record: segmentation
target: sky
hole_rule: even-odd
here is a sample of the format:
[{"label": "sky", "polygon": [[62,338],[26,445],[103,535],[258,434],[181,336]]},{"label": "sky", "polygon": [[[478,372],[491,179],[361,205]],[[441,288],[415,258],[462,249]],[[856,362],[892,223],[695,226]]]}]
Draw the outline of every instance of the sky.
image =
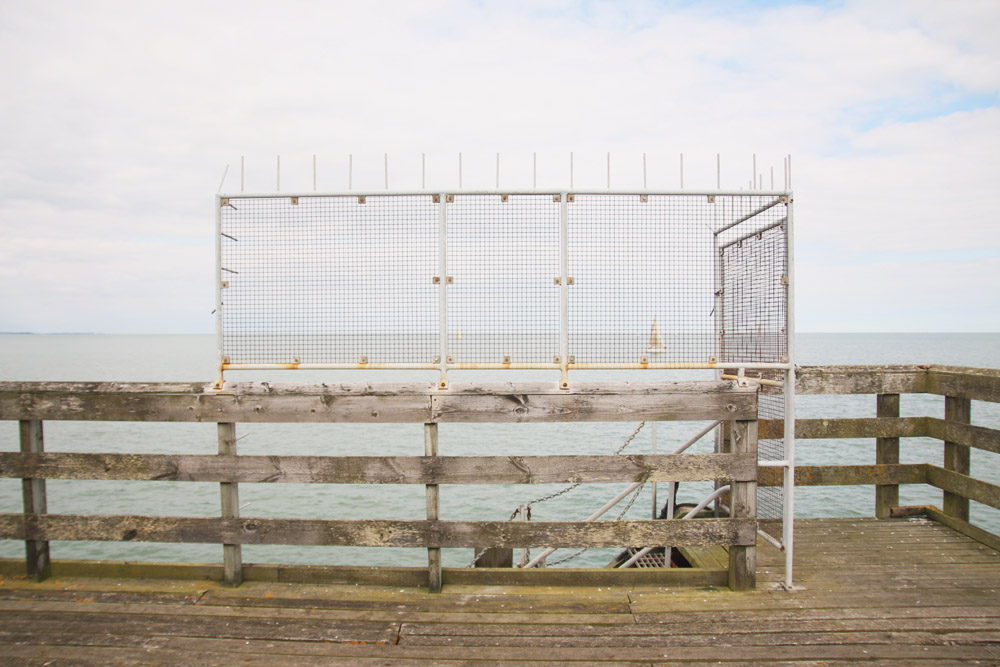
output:
[{"label": "sky", "polygon": [[644,153],[649,188],[677,188],[683,154],[685,188],[715,188],[717,154],[723,189],[750,188],[754,162],[765,186],[785,184],[785,156],[790,155],[795,207],[796,328],[803,332],[1000,332],[1000,2],[988,1],[701,2],[643,1],[205,2],[0,2],[0,316],[0,331],[139,333],[213,333],[215,192],[251,191],[274,191],[279,185],[282,192],[313,190],[313,156],[318,191],[376,190],[419,187],[424,154],[428,187],[456,188],[458,153],[463,155],[463,187],[493,188],[499,152],[503,187],[529,186],[536,155],[540,186],[566,187],[572,151],[575,187],[605,187],[610,152],[612,187],[641,187]]}]

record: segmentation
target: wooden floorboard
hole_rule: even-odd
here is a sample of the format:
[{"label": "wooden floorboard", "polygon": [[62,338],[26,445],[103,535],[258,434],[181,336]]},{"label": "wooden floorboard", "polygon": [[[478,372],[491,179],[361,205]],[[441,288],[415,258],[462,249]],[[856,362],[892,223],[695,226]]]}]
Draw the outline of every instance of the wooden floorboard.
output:
[{"label": "wooden floorboard", "polygon": [[23,578],[0,579],[0,664],[99,665],[406,665],[516,664],[522,667],[566,662],[574,665],[745,664],[1000,664],[1000,554],[941,525],[918,518],[884,520],[864,519],[801,520],[797,522],[795,590],[787,591],[777,585],[784,579],[784,556],[768,544],[759,545],[758,590],[740,593],[713,586],[680,588],[646,587],[446,586],[440,595],[405,587],[248,582],[235,589],[216,582],[169,580],[53,579],[38,584]]}]

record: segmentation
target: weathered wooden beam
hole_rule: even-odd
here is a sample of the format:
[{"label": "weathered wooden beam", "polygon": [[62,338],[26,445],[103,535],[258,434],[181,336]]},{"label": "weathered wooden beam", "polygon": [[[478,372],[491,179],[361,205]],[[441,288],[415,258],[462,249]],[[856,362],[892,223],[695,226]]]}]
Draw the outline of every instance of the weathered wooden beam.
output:
[{"label": "weathered wooden beam", "polygon": [[[927,483],[924,464],[894,464],[890,465],[852,465],[830,466],[795,466],[795,486],[803,486],[905,484]],[[758,484],[762,486],[777,486],[783,483],[783,471],[779,468],[760,468],[758,472]]]},{"label": "weathered wooden beam", "polygon": [[[970,475],[970,447],[961,444],[944,440],[944,468],[964,476]],[[969,424],[971,420],[971,399],[952,396],[945,396],[945,420],[950,423]],[[969,522],[969,496],[952,492],[945,488],[942,508],[944,513],[966,522]]]},{"label": "weathered wooden beam", "polygon": [[1000,431],[994,429],[949,421],[937,418],[927,417],[927,436],[954,443],[1000,454]]},{"label": "weathered wooden beam", "polygon": [[501,383],[477,385],[452,385],[447,391],[420,384],[303,385],[299,384],[235,383],[219,393],[211,393],[209,385],[184,384],[0,382],[0,419],[27,419],[194,422],[402,422],[425,423],[452,422],[619,421],[746,419],[756,414],[756,390],[721,382],[575,383],[569,391],[545,383]]},{"label": "weathered wooden beam", "polygon": [[[876,485],[875,494],[875,517],[880,518],[890,518],[891,508],[899,505],[899,485],[889,484],[891,485]],[[899,464],[899,437],[878,437],[876,441],[876,464],[883,465]],[[900,412],[900,394],[878,394],[876,398],[876,412],[878,418],[889,418],[898,419]]]},{"label": "weathered wooden beam", "polygon": [[927,390],[929,370],[929,366],[901,365],[880,365],[860,366],[843,365],[839,366],[801,366],[796,371],[796,394],[841,394],[922,393]]},{"label": "weathered wooden beam", "polygon": [[[241,544],[223,544],[224,572],[224,582],[231,586],[238,586],[242,581],[242,559]],[[234,482],[222,482],[220,485],[222,518],[239,518],[239,503],[238,484]],[[236,457],[236,425],[232,423],[218,423],[218,446],[220,456],[231,457]]]},{"label": "weathered wooden beam", "polygon": [[[929,437],[927,417],[886,418],[880,418],[796,419],[795,434],[797,439],[885,438],[914,437]],[[761,439],[779,438],[783,436],[784,420],[760,420],[760,435]]]},{"label": "weathered wooden beam", "polygon": [[927,517],[963,534],[995,550],[1000,551],[1000,537],[959,519],[950,516],[933,507],[928,506],[923,508]]},{"label": "weathered wooden beam", "polygon": [[[951,470],[928,464],[923,464],[925,468],[927,477],[927,483],[941,489],[945,492],[945,498],[956,497],[965,502],[966,507],[969,499],[1000,509],[1000,485],[989,483]],[[968,521],[950,512],[944,512],[966,522]]]},{"label": "weathered wooden beam", "polygon": [[[732,545],[729,550],[729,585],[733,591],[751,590],[756,587],[756,548],[754,543],[749,545]],[[730,515],[736,520],[752,520],[756,525],[757,511],[757,486],[755,481],[732,481],[730,493]],[[756,458],[758,441],[758,421],[741,420],[733,422],[732,437],[732,450],[735,455],[748,454]]]},{"label": "weathered wooden beam", "polygon": [[[428,547],[428,588],[430,593],[440,593],[442,588],[441,551],[438,547]],[[429,522],[437,522],[440,518],[440,501],[439,486],[435,484],[426,484],[426,517]],[[438,432],[438,425],[433,423],[424,424],[424,432],[425,456],[431,459],[432,464],[436,463],[439,445]]]},{"label": "weathered wooden beam", "polygon": [[267,482],[355,484],[519,484],[585,482],[694,481],[722,479],[755,480],[756,462],[750,455],[711,454],[656,455],[619,455],[407,457],[234,456],[230,455],[41,453],[0,452],[0,478],[179,481],[194,482]]},{"label": "weathered wooden beam", "polygon": [[[27,575],[40,581],[49,577],[51,564],[49,542],[42,540],[31,539],[25,541]],[[26,516],[30,517],[46,514],[47,508],[46,486],[44,479],[21,475],[22,481],[23,508]],[[29,421],[21,421],[19,425],[20,451],[30,455],[42,453],[44,449],[43,426],[41,421],[33,420]]]},{"label": "weathered wooden beam", "polygon": [[926,392],[959,398],[994,402],[1000,402],[1000,370],[938,365],[932,365],[930,369],[930,375]]},{"label": "weathered wooden beam", "polygon": [[71,540],[247,544],[273,544],[323,546],[342,546],[467,548],[487,544],[503,547],[615,547],[669,544],[675,545],[756,544],[756,522],[752,519],[728,519],[553,522],[362,520],[183,517],[44,515],[0,514],[0,539]]}]

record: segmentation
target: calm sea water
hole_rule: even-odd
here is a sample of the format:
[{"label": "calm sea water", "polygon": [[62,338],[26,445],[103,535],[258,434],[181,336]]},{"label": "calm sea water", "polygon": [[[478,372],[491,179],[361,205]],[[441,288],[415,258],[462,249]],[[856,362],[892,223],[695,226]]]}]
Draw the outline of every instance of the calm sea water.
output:
[{"label": "calm sea water", "polygon": [[[209,381],[214,378],[215,344],[214,336],[0,335],[0,380]],[[1000,334],[801,334],[796,341],[799,365],[834,364],[932,363],[1000,368]],[[416,486],[244,484],[239,487],[243,516],[424,519],[424,488]],[[422,455],[422,426],[418,424],[250,424],[237,427],[241,454]],[[440,452],[449,455],[496,454],[607,454],[621,445],[638,424],[446,424],[440,428]],[[50,513],[139,514],[215,517],[219,511],[219,485],[201,483],[74,481],[52,480],[47,482]],[[216,430],[212,424],[151,424],[46,421],[44,446],[50,451],[213,454],[217,451]],[[504,520],[517,505],[560,489],[563,485],[441,487],[442,518]],[[244,561],[331,564],[426,565],[425,551],[413,549],[244,546]],[[219,545],[192,545],[61,542],[52,545],[55,558],[221,561]],[[796,489],[796,516],[871,516],[875,505],[872,487],[816,487]],[[583,519],[625,486],[594,483],[534,507],[534,520]],[[796,447],[798,464],[874,463],[873,440],[801,440]],[[328,380],[380,382],[437,379],[434,373],[391,371],[231,374],[234,380]],[[873,396],[799,396],[798,417],[873,417],[876,404]],[[705,372],[597,371],[575,375],[581,379],[706,379]],[[901,461],[941,463],[942,443],[928,439],[907,439],[901,446]],[[701,429],[701,423],[660,423],[657,428],[658,452],[668,451]],[[497,381],[515,379],[558,379],[551,371],[454,373],[452,381]],[[903,416],[943,416],[943,397],[903,396],[901,406]],[[1000,478],[1000,456],[973,450],[973,475],[995,482]],[[0,512],[21,512],[20,481],[0,478]],[[941,492],[922,485],[901,487],[902,504],[941,504]],[[1000,405],[973,402],[972,423],[1000,429]],[[1000,511],[973,503],[972,521],[1000,535]],[[582,566],[602,566],[615,555],[616,549],[594,549],[570,563]],[[646,488],[628,512],[628,518],[646,518],[653,513],[652,492]],[[0,450],[17,450],[17,424],[0,422]],[[639,453],[652,451],[652,427],[645,427],[627,450]],[[443,558],[448,567],[468,564],[472,550],[446,549]],[[708,491],[708,484],[681,485],[679,501],[696,501]],[[22,543],[0,541],[0,557],[23,557]],[[688,451],[711,451],[710,438]]]}]

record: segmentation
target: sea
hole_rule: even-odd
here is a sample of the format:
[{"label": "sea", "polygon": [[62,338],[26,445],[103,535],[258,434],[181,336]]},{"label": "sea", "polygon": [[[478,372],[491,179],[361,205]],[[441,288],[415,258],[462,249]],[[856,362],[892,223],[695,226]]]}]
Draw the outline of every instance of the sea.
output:
[{"label": "sea", "polygon": [[[213,335],[1,334],[0,339],[0,381],[161,381],[210,382],[216,377],[216,341]],[[860,364],[940,364],[1000,369],[1000,333],[801,333],[796,338],[797,365]],[[239,485],[242,517],[424,519],[425,491],[419,485],[320,485],[260,483]],[[438,449],[442,455],[611,454],[635,432],[639,423],[547,423],[543,424],[441,424]],[[239,453],[252,455],[423,455],[422,424],[241,424],[237,426]],[[48,512],[70,514],[143,514],[169,516],[218,516],[221,498],[217,483],[47,480]],[[214,424],[48,421],[43,424],[46,451],[121,453],[217,453],[217,433]],[[448,520],[505,520],[520,505],[565,489],[566,485],[442,485],[441,518]],[[244,563],[426,566],[426,550],[408,548],[243,546]],[[53,558],[202,562],[222,562],[220,545],[92,542],[52,542]],[[869,517],[874,513],[874,487],[800,487],[795,490],[796,517]],[[250,371],[226,374],[232,380],[372,382],[435,381],[438,374],[421,371],[355,370],[347,371]],[[623,484],[586,484],[532,505],[531,520],[582,520],[627,486]],[[871,464],[876,459],[873,439],[803,440],[796,443],[796,464]],[[875,396],[856,396],[797,396],[798,418],[874,417]],[[705,426],[697,422],[663,422],[643,426],[628,445],[625,453],[669,452]],[[666,500],[666,484],[648,485],[603,517],[650,518]],[[605,371],[571,373],[570,381],[710,379],[704,371]],[[451,382],[559,379],[553,371],[453,371]],[[901,462],[942,464],[943,444],[929,438],[902,439]],[[944,416],[944,397],[906,394],[901,399],[902,416]],[[972,450],[972,476],[995,483],[1000,482],[1000,455]],[[924,485],[907,485],[900,488],[900,503],[941,505],[941,491]],[[21,481],[0,478],[0,513],[22,512]],[[557,566],[602,567],[618,553],[617,549],[590,549]],[[971,523],[1000,535],[1000,510],[972,502]],[[972,424],[1000,429],[1000,405],[973,401]],[[0,422],[0,451],[18,451],[18,426],[12,422]],[[443,549],[444,566],[465,567],[472,561],[473,549]],[[680,485],[677,502],[696,502],[710,491],[709,483]],[[0,558],[24,558],[23,542],[0,540]],[[713,442],[709,436],[687,451],[710,452]],[[575,550],[559,550],[549,562],[573,555]]]}]

